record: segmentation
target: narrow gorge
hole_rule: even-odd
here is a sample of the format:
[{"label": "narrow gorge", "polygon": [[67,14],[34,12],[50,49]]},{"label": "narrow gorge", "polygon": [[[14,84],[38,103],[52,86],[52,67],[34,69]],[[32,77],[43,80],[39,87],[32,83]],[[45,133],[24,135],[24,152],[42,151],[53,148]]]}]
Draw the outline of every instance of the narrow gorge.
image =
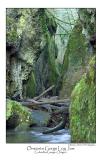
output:
[{"label": "narrow gorge", "polygon": [[96,10],[90,8],[80,9],[72,8],[68,9],[32,8],[8,8],[6,11],[6,139],[7,143],[96,143],[96,63]]}]

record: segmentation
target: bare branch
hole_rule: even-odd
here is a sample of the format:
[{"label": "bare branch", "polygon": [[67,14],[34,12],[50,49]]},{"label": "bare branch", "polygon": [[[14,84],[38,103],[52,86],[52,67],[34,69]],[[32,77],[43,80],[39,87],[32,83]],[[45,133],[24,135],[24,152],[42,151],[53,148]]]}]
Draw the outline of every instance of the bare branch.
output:
[{"label": "bare branch", "polygon": [[34,98],[34,100],[38,100],[39,99],[44,95],[55,87],[53,84],[52,86],[47,89],[43,92],[37,97]]},{"label": "bare branch", "polygon": [[50,13],[51,15],[52,16],[59,21],[66,24],[70,25],[74,25],[74,23],[69,22],[69,23],[62,20],[53,15],[50,11],[46,10],[46,11]]}]

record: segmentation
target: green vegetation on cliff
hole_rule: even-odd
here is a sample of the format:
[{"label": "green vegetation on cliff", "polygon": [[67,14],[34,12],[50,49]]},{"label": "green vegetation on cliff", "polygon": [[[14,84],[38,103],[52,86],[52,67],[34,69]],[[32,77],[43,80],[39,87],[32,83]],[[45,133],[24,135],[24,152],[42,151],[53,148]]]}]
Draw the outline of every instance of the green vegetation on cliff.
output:
[{"label": "green vegetation on cliff", "polygon": [[86,58],[88,55],[86,45],[86,41],[85,37],[82,33],[82,27],[80,23],[79,24],[79,20],[76,25],[74,27],[71,33],[70,34],[68,43],[64,57],[62,69],[62,73],[64,77],[63,78],[62,91],[61,89],[60,95],[67,98],[68,97],[70,97],[72,91],[75,85],[80,79],[82,75],[85,71],[84,67],[86,62]]},{"label": "green vegetation on cliff", "polygon": [[95,143],[96,141],[96,96],[95,79],[95,75],[96,77],[95,70],[95,57],[93,57],[90,62],[89,70],[88,70],[87,74],[84,74],[82,78],[78,84],[75,87],[72,93],[71,99],[70,112],[70,125],[72,140],[72,142],[77,143]]},{"label": "green vegetation on cliff", "polygon": [[86,52],[85,36],[82,33],[82,27],[80,23],[81,22],[78,22],[73,29],[69,37],[69,39],[67,47],[64,58],[63,67],[63,71],[69,70],[68,69],[68,65],[69,67],[73,66],[76,67],[81,65],[85,65],[85,57],[87,53]]}]

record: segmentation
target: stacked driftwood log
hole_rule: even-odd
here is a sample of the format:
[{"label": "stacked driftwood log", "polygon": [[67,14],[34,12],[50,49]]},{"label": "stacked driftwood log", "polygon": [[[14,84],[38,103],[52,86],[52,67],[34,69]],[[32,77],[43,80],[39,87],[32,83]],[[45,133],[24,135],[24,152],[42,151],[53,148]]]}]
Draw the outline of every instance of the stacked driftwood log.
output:
[{"label": "stacked driftwood log", "polygon": [[44,109],[51,113],[53,115],[52,117],[56,116],[57,115],[61,115],[61,120],[56,126],[49,129],[43,132],[45,134],[47,134],[61,129],[65,128],[65,126],[68,121],[69,110],[68,107],[69,109],[70,100],[68,99],[59,99],[59,97],[58,96],[50,97],[43,98],[48,92],[54,88],[54,85],[50,87],[42,93],[37,97],[35,97],[31,99],[19,99],[19,101],[22,105],[30,108],[31,109]]}]

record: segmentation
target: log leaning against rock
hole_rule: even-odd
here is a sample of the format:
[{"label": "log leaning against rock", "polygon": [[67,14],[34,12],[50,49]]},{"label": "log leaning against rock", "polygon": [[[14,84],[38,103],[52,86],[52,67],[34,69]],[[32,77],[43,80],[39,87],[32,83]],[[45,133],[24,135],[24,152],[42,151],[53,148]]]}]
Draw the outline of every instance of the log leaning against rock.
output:
[{"label": "log leaning against rock", "polygon": [[63,114],[62,120],[59,124],[52,128],[50,128],[45,131],[43,131],[43,134],[48,134],[62,129],[66,127],[65,126],[67,122],[68,117],[68,113],[64,113],[66,114]]}]

